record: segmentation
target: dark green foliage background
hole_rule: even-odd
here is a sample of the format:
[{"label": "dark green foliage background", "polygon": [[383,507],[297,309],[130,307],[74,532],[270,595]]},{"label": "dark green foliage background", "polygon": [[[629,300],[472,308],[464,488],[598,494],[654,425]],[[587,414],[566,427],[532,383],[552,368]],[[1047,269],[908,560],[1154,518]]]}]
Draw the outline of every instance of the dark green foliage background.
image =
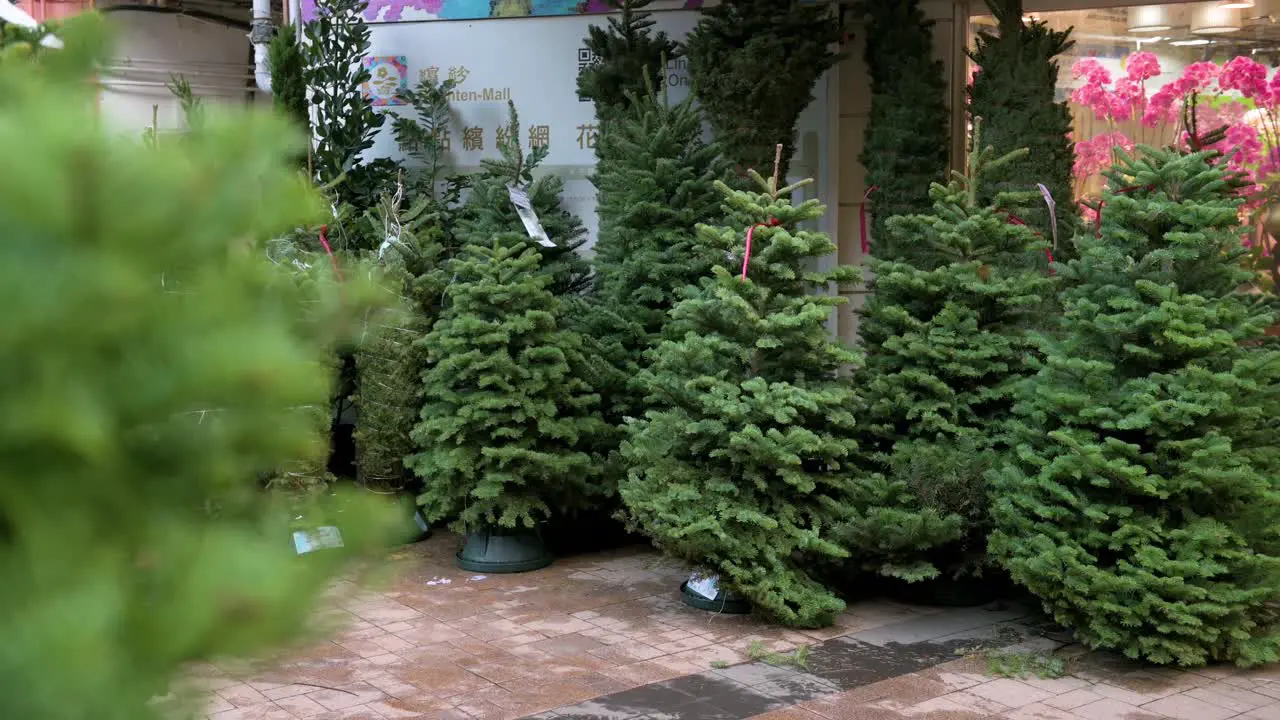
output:
[{"label": "dark green foliage background", "polygon": [[702,11],[702,18],[686,41],[685,51],[689,64],[693,90],[706,119],[729,159],[738,165],[741,172],[751,168],[765,176],[772,174],[776,144],[783,144],[780,178],[786,182],[788,165],[795,152],[797,123],[801,112],[813,101],[813,89],[818,79],[840,59],[830,46],[843,41],[843,30],[826,5],[802,3],[797,0],[726,0]]},{"label": "dark green foliage background", "polygon": [[[986,181],[983,200],[990,203],[998,193],[1036,191],[1036,183],[1045,184],[1058,206],[1055,258],[1067,259],[1074,250],[1069,240],[1081,224],[1073,203],[1072,170],[1075,151],[1068,136],[1071,131],[1071,115],[1066,101],[1057,101],[1058,59],[1074,45],[1069,31],[1054,31],[1041,20],[1023,24],[1022,0],[986,0],[999,25],[997,31],[980,30],[971,58],[980,68],[970,89],[970,116],[984,119],[983,142],[1002,154],[1025,148],[1029,152],[1021,161],[1009,164]],[[1049,241],[1055,238],[1046,204],[1028,208],[1023,219]]]},{"label": "dark green foliage background", "polygon": [[[946,103],[947,85],[942,62],[935,59],[932,35],[934,22],[926,20],[917,0],[867,0],[858,7],[864,16],[866,43],[864,57],[871,81],[871,111],[859,160],[865,169],[865,186],[877,188],[870,194],[872,253],[884,260],[899,257],[901,253],[890,246],[891,234],[886,231],[890,217],[926,212],[931,208],[930,184],[945,180],[949,157],[951,115]],[[906,234],[898,235],[906,243],[914,241]]]}]

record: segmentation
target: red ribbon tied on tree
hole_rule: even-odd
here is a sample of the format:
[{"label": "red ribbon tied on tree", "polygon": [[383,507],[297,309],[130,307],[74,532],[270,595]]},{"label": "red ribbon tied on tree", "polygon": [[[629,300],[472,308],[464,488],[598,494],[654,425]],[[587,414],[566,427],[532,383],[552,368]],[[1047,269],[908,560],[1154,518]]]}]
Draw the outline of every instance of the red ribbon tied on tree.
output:
[{"label": "red ribbon tied on tree", "polygon": [[[1101,226],[1102,218],[1103,200],[1099,199],[1096,206],[1095,233],[1095,238],[1101,238],[1102,234],[1102,230]],[[1114,194],[1129,194],[1136,191],[1154,189],[1154,185],[1150,185],[1136,186],[1130,186],[1116,190]]]},{"label": "red ribbon tied on tree", "polygon": [[[1026,223],[1021,218],[1014,214],[1006,212],[1009,224],[1027,227]],[[1046,248],[1045,253],[1048,263],[1050,264],[1049,273],[1051,275],[1055,274],[1053,269],[1051,266],[1054,261],[1054,259],[1051,248]],[[1039,237],[1043,237],[1041,233],[1037,231],[1033,232]]]},{"label": "red ribbon tied on tree", "polygon": [[770,218],[769,221],[753,225],[747,229],[744,256],[740,279],[745,282],[752,250],[753,236],[754,229],[758,227],[773,227],[780,226],[781,222],[776,218]]},{"label": "red ribbon tied on tree", "polygon": [[335,256],[327,239],[328,225],[321,225],[319,233],[319,240],[327,254],[330,260],[336,276],[339,281],[343,281],[343,277]]}]

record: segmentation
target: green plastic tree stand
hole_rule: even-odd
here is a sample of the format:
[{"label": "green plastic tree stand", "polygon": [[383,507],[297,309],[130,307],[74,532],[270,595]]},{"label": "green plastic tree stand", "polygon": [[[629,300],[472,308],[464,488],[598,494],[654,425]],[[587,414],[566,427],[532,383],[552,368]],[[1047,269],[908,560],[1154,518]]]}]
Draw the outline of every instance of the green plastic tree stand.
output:
[{"label": "green plastic tree stand", "polygon": [[537,531],[522,529],[501,529],[485,528],[468,533],[464,546],[456,556],[458,567],[467,571],[491,574],[518,573],[532,571],[546,567],[554,561]]},{"label": "green plastic tree stand", "polygon": [[704,594],[697,592],[690,588],[690,582],[706,581],[697,573],[693,573],[688,581],[682,583],[681,588],[682,599],[684,603],[697,609],[716,613],[740,615],[749,614],[752,609],[749,601],[734,594],[719,586],[718,582],[714,581],[708,587],[714,587],[715,594],[714,598],[709,598]]}]

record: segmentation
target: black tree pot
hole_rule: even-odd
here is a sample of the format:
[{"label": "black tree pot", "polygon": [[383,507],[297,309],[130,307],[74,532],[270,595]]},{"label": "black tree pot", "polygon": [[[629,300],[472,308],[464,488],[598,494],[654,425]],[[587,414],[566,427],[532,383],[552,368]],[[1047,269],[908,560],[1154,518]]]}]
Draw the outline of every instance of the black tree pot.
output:
[{"label": "black tree pot", "polygon": [[648,545],[648,540],[644,536],[628,532],[624,524],[613,516],[617,508],[607,507],[568,513],[556,513],[543,525],[542,536],[550,552],[559,557],[564,557],[611,550],[638,545]]},{"label": "black tree pot", "polygon": [[464,545],[456,556],[458,567],[467,571],[490,574],[517,573],[532,571],[546,567],[552,563],[553,559],[537,531],[525,529],[483,528],[467,534]]}]

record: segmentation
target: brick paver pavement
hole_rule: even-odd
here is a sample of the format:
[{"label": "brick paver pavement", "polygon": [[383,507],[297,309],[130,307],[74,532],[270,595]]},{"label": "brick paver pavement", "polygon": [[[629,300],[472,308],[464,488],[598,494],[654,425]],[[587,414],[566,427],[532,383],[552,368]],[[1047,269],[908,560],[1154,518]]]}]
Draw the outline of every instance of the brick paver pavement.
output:
[{"label": "brick paver pavement", "polygon": [[[453,720],[537,717],[565,720],[851,720],[1280,720],[1280,669],[1211,668],[1188,672],[1148,668],[1033,637],[1030,648],[1067,656],[1069,675],[1055,679],[990,677],[985,659],[955,655],[975,642],[1007,644],[1027,613],[1017,606],[940,610],[877,600],[853,603],[832,629],[796,631],[771,626],[754,617],[714,615],[683,606],[676,589],[688,570],[643,547],[560,560],[549,569],[520,575],[486,576],[460,571],[452,565],[458,539],[441,533],[427,542],[393,552],[388,562],[391,580],[376,592],[339,582],[322,613],[323,638],[302,649],[246,665],[195,668],[196,682],[209,691],[205,714],[215,720]],[[779,667],[747,657],[754,651],[790,652],[803,645],[811,649],[805,667]]]},{"label": "brick paver pavement", "polygon": [[1021,680],[989,677],[987,661],[979,656],[955,660],[938,666],[755,716],[759,720],[1270,720],[1280,720],[1280,667],[1243,670],[1232,667],[1215,667],[1190,671],[1146,668],[1118,659],[1072,647],[1058,652],[1068,657],[1070,674],[1060,678],[1042,679],[1030,676]]},{"label": "brick paver pavement", "polygon": [[388,584],[378,592],[340,582],[322,619],[333,635],[304,649],[242,667],[198,667],[194,672],[212,693],[206,711],[215,720],[380,720],[400,718],[514,718],[719,666],[744,663],[752,646],[783,653],[831,637],[937,612],[883,601],[862,602],[840,617],[834,627],[816,631],[796,631],[771,626],[754,617],[718,615],[695,610],[680,603],[678,588],[688,570],[644,547],[559,560],[546,570],[523,574],[483,576],[456,569],[453,559],[458,539],[442,532],[425,542],[391,553]]}]

